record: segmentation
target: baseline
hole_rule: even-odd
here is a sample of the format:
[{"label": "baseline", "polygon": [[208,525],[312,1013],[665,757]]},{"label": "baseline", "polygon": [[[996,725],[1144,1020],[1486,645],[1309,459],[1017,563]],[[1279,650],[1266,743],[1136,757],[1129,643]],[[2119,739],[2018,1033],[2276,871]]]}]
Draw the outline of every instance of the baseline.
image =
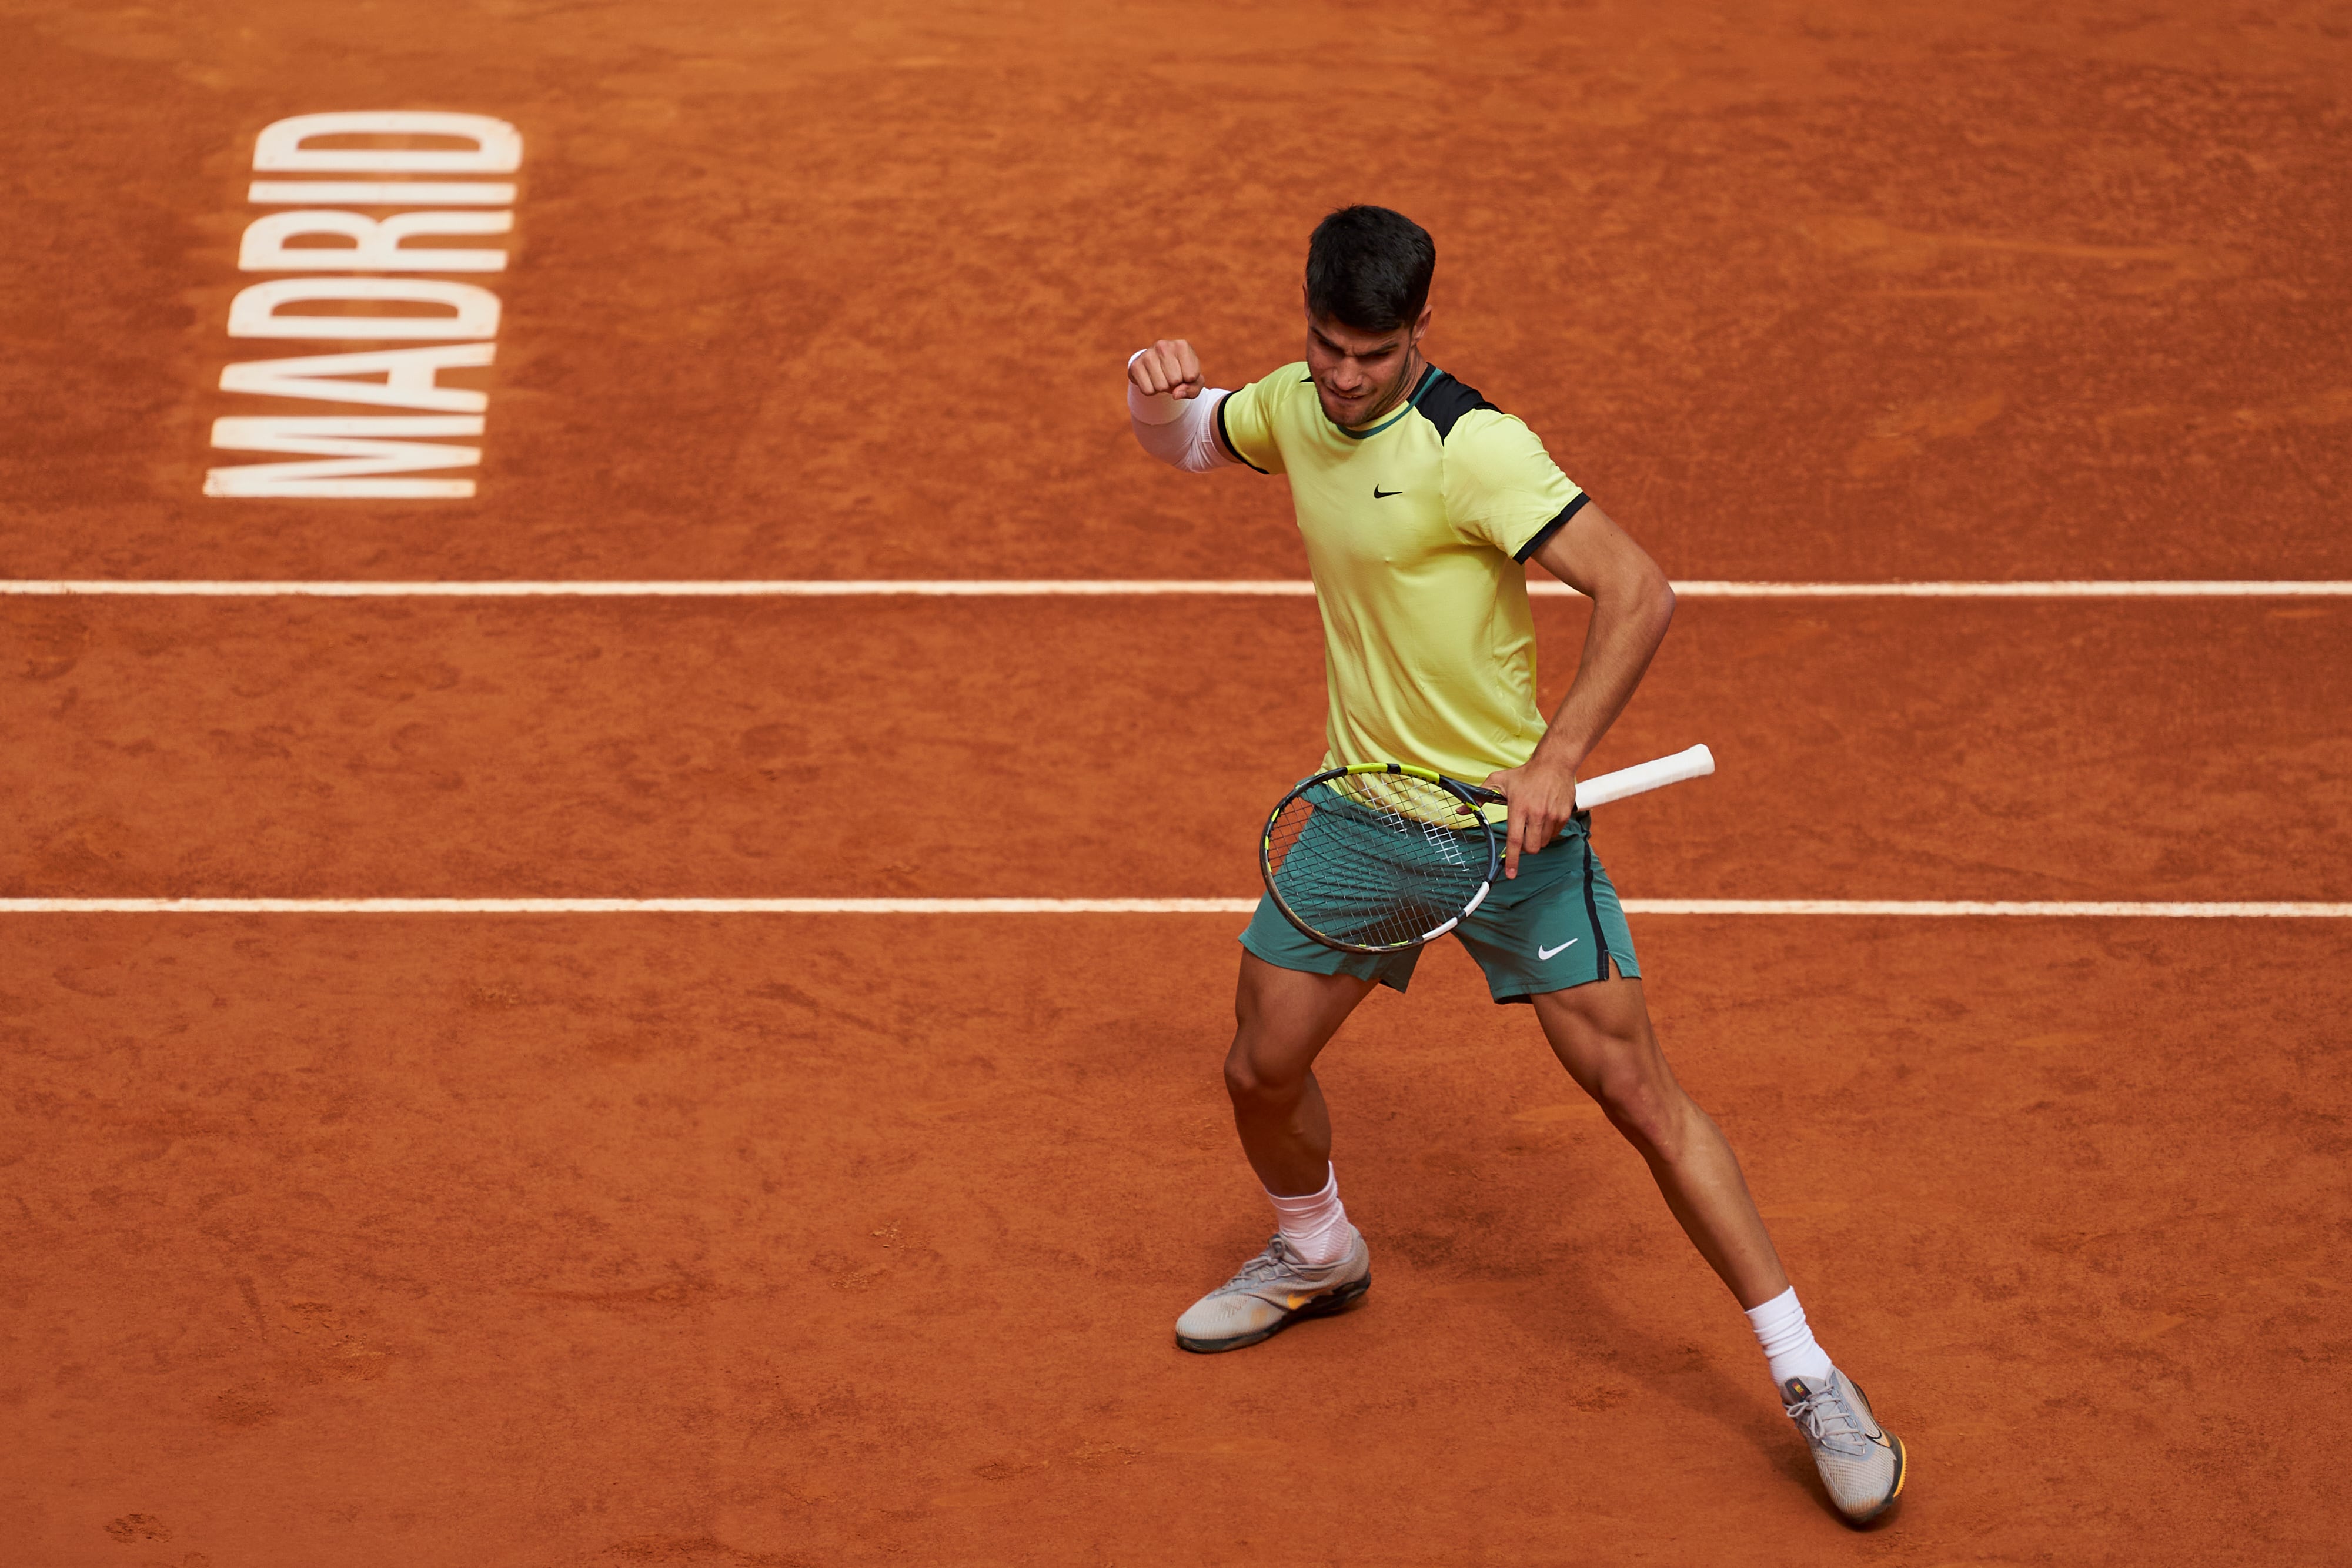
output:
[{"label": "baseline", "polygon": [[[469,915],[535,914],[894,915],[1246,915],[1258,905],[1255,898],[1066,899],[1034,898],[0,898],[0,915],[59,914],[362,914]],[[2352,918],[2352,903],[2225,903],[2096,901],[1984,901],[1671,899],[1622,900],[1626,914],[1643,915],[2213,918]]]},{"label": "baseline", "polygon": [[[31,596],[310,597],[318,598],[631,598],[1179,596],[1312,597],[1313,583],[1305,580],[0,580],[0,594]],[[2301,580],[1782,582],[1698,580],[1673,584],[1682,597],[1739,599],[1895,598],[2030,599],[2132,598],[2352,597],[2352,580]],[[1575,591],[1555,580],[1529,580],[1528,592],[1537,597],[1576,597]]]}]

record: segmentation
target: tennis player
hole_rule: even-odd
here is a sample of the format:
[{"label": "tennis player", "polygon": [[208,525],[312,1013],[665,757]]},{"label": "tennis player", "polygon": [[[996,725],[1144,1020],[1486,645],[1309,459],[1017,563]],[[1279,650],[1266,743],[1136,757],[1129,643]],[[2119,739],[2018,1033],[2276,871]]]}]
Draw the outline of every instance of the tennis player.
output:
[{"label": "tennis player", "polygon": [[[1324,622],[1328,750],[1321,767],[1397,760],[1489,785],[1508,798],[1504,880],[1457,931],[1499,1002],[1529,1004],[1561,1064],[1648,1163],[1670,1210],[1747,1313],[1787,1411],[1801,1431],[1836,1507],[1856,1522],[1884,1512],[1905,1484],[1906,1450],[1817,1343],[1725,1137],[1669,1071],[1647,1016],[1631,932],[1574,804],[1578,770],[1632,695],[1669,625],[1675,598],[1658,565],[1556,466],[1534,432],[1423,358],[1435,249],[1428,233],[1393,210],[1359,204],[1332,213],[1313,232],[1306,267],[1306,358],[1235,392],[1207,385],[1194,350],[1182,339],[1161,340],[1129,359],[1128,401],[1135,437],[1150,455],[1189,472],[1235,465],[1287,477]],[[1360,1304],[1370,1286],[1369,1247],[1344,1211],[1331,1162],[1331,1118],[1312,1068],[1318,1054],[1375,984],[1405,990],[1420,950],[1374,956],[1342,953],[1298,934],[1267,898],[1243,933],[1236,1034],[1223,1069],[1241,1143],[1275,1209],[1279,1231],[1262,1252],[1176,1321],[1178,1343],[1202,1354],[1252,1346],[1299,1321]],[[1524,577],[1530,559],[1591,599],[1580,666],[1548,726],[1537,707],[1536,644]]]}]

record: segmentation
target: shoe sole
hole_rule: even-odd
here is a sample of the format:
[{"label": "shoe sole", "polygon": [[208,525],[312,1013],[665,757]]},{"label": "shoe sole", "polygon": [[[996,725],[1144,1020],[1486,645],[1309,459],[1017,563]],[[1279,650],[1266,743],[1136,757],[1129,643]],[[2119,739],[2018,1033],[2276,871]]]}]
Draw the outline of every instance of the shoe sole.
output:
[{"label": "shoe sole", "polygon": [[1313,1299],[1299,1307],[1286,1312],[1266,1327],[1242,1335],[1221,1339],[1196,1339],[1179,1333],[1175,1341],[1181,1349],[1197,1354],[1217,1354],[1244,1348],[1262,1343],[1297,1322],[1312,1318],[1341,1314],[1361,1304],[1370,1283],[1369,1271],[1365,1276]]}]

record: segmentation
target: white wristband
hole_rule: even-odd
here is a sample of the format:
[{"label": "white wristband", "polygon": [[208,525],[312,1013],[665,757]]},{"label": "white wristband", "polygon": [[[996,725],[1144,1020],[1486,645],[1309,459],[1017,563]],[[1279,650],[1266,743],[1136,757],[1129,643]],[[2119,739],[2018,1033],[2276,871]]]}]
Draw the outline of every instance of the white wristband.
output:
[{"label": "white wristband", "polygon": [[[1202,472],[1235,463],[1214,434],[1214,408],[1230,392],[1224,388],[1204,388],[1191,399],[1180,400],[1169,393],[1146,394],[1129,380],[1127,398],[1133,433],[1147,453],[1186,472]],[[1138,350],[1129,361],[1129,367],[1144,350]]]},{"label": "white wristband", "polygon": [[[1183,402],[1168,393],[1145,393],[1130,379],[1128,382],[1128,403],[1131,419],[1143,423],[1156,425],[1171,423],[1181,416]],[[1139,350],[1131,354],[1127,365],[1130,371],[1133,362],[1150,350]]]}]

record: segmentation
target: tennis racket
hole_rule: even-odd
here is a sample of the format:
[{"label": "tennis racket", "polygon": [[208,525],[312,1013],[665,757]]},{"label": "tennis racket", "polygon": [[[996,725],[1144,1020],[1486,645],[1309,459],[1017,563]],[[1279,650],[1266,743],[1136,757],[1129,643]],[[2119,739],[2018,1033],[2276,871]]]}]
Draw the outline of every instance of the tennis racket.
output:
[{"label": "tennis racket", "polygon": [[[1443,936],[1481,905],[1498,873],[1505,834],[1486,810],[1505,800],[1499,792],[1401,763],[1369,763],[1326,770],[1299,782],[1270,814],[1262,841],[1261,869],[1266,888],[1284,916],[1307,936],[1340,951],[1372,954],[1406,950]],[[1703,746],[1578,782],[1576,800],[1580,811],[1714,772],[1713,755]]]}]

